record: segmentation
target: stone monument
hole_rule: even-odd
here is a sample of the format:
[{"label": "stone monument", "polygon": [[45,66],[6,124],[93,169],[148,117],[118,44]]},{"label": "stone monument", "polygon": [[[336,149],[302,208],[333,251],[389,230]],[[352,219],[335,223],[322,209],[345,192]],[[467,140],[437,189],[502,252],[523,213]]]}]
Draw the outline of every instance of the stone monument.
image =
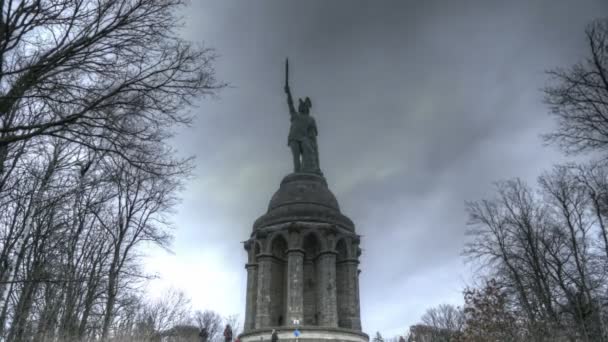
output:
[{"label": "stone monument", "polygon": [[282,180],[279,188],[271,198],[267,212],[254,222],[252,233],[244,245],[248,254],[246,308],[244,331],[240,336],[241,342],[269,341],[273,330],[277,332],[279,341],[333,341],[368,342],[369,338],[361,329],[359,290],[359,278],[360,236],[356,234],[353,222],[341,212],[337,201],[319,168],[316,124],[310,113],[312,104],[309,98],[299,101],[299,109],[295,110],[288,83],[288,65],[286,61],[286,80],[285,87],[291,120],[288,142],[293,155],[294,171]]}]

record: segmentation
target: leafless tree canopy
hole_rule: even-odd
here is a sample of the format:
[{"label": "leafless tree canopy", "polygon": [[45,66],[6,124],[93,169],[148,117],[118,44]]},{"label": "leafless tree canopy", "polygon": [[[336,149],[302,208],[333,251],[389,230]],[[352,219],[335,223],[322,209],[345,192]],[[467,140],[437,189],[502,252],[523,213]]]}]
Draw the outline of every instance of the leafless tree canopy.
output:
[{"label": "leafless tree canopy", "polygon": [[185,323],[186,302],[182,295],[172,294],[157,304],[142,299],[139,287],[148,277],[141,269],[141,245],[157,245],[168,249],[172,235],[168,216],[177,200],[177,192],[191,168],[187,160],[177,159],[167,142],[176,126],[187,124],[193,119],[187,111],[196,97],[213,93],[222,86],[214,78],[212,51],[185,41],[177,37],[179,21],[175,14],[186,0],[0,0],[0,341],[83,341],[133,339],[136,333],[166,331],[174,325],[192,323],[191,313]]},{"label": "leafless tree canopy", "polygon": [[409,331],[403,339],[409,342],[417,341],[442,342],[454,342],[461,341],[465,318],[463,310],[461,308],[446,304],[442,304],[436,307],[429,308],[421,318],[421,323],[411,326]]},{"label": "leafless tree canopy", "polygon": [[422,323],[440,329],[444,329],[452,331],[459,331],[463,328],[464,320],[462,310],[452,305],[446,304],[442,304],[438,306],[428,309],[421,319]]},{"label": "leafless tree canopy", "polygon": [[431,341],[481,342],[486,341],[576,341],[597,342],[608,341],[608,219],[608,165],[604,162],[590,162],[583,164],[560,165],[541,175],[536,186],[532,187],[517,179],[497,182],[495,197],[466,203],[469,216],[469,241],[465,249],[465,255],[476,267],[478,276],[484,283],[480,288],[469,288],[464,291],[465,305],[460,317],[456,310],[443,307],[429,309],[422,319],[422,324],[411,327],[410,334],[414,339],[426,336]]},{"label": "leafless tree canopy", "polygon": [[220,86],[215,81],[212,66],[214,55],[210,50],[196,47],[178,38],[175,31],[178,20],[174,14],[177,8],[184,4],[184,0],[3,0],[0,21],[0,149],[0,166],[6,162],[9,147],[40,136],[54,137],[84,145],[94,150],[114,153],[140,167],[156,163],[154,158],[158,153],[159,145],[171,133],[170,128],[175,123],[184,124],[190,122],[190,117],[180,110],[197,96],[211,93]]},{"label": "leafless tree canopy", "polygon": [[560,68],[550,71],[552,78],[551,85],[545,89],[546,97],[546,102],[550,105],[552,113],[557,120],[557,127],[556,131],[545,136],[546,141],[559,144],[564,151],[572,153],[596,151],[605,151],[608,146],[608,18],[591,23],[586,30],[586,37],[588,49],[588,57],[583,61],[567,69]]},{"label": "leafless tree canopy", "polygon": [[199,311],[196,312],[194,318],[198,327],[204,335],[207,342],[217,342],[222,339],[223,325],[223,320],[221,316],[215,312],[210,310],[208,310],[203,312]]},{"label": "leafless tree canopy", "polygon": [[[156,341],[179,342],[200,342],[205,335],[205,341],[214,342],[223,341],[221,330],[224,324],[229,324],[238,320],[236,315],[223,318],[217,313],[212,310],[192,312],[189,299],[181,292],[174,289],[168,289],[159,299],[147,300],[142,297],[135,297],[125,305],[117,319],[119,328],[110,341],[117,342],[145,342]],[[210,337],[202,333],[203,331],[211,333]],[[234,329],[235,333],[239,330]]]},{"label": "leafless tree canopy", "polygon": [[483,266],[489,276],[495,278],[498,286],[506,291],[509,307],[518,318],[519,329],[526,332],[526,338],[540,341],[567,338],[571,341],[607,341],[607,299],[608,242],[606,229],[607,169],[605,164],[590,163],[583,165],[558,166],[541,176],[536,191],[518,179],[497,183],[497,198],[468,203],[472,239],[466,250],[468,256],[484,262]]}]

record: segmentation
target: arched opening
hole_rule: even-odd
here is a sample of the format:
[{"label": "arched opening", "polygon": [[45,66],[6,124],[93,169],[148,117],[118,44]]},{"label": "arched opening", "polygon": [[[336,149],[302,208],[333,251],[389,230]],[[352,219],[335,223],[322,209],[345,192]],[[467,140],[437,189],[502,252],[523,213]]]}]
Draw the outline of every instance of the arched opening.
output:
[{"label": "arched opening", "polygon": [[284,324],[285,310],[286,285],[287,279],[286,265],[287,243],[285,239],[282,235],[278,235],[272,240],[271,247],[271,252],[273,256],[271,268],[271,288],[270,290],[273,295],[274,300],[271,302],[270,313],[270,317],[271,325],[276,326],[280,326]]},{"label": "arched opening", "polygon": [[352,300],[349,296],[353,289],[350,288],[354,286],[349,279],[347,266],[345,262],[348,257],[347,245],[346,244],[345,239],[340,239],[336,245],[336,250],[337,254],[336,259],[336,290],[337,300],[338,322],[338,327],[348,328],[352,328],[350,320],[351,312],[350,306],[353,305],[348,301]]},{"label": "arched opening", "polygon": [[256,241],[255,243],[254,252],[254,256],[253,261],[256,262],[257,262],[257,257],[261,252],[261,248],[260,243]]},{"label": "arched opening", "polygon": [[317,306],[318,294],[317,288],[318,282],[317,267],[316,263],[317,257],[321,249],[321,243],[315,234],[311,233],[306,235],[303,241],[303,248],[305,253],[304,257],[303,274],[304,272],[303,307],[303,324],[308,325],[318,325],[319,317],[318,304]]},{"label": "arched opening", "polygon": [[278,235],[273,239],[271,247],[272,253],[276,258],[286,259],[285,258],[287,251],[287,243],[282,235]]},{"label": "arched opening", "polygon": [[340,239],[337,243],[336,245],[337,259],[338,262],[346,259],[348,254],[346,244],[345,239]]}]

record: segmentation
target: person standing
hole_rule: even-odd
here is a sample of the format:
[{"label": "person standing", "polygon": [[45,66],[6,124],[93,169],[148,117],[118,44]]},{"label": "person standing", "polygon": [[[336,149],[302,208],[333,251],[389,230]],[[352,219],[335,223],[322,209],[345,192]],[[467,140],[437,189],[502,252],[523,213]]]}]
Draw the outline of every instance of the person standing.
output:
[{"label": "person standing", "polygon": [[208,342],[208,339],[209,335],[206,328],[202,328],[199,334],[200,340],[200,342]]},{"label": "person standing", "polygon": [[232,330],[230,324],[227,324],[224,331],[224,336],[225,342],[232,342],[232,339],[233,335],[232,334]]},{"label": "person standing", "polygon": [[274,328],[272,331],[271,340],[271,342],[278,342],[278,334]]}]

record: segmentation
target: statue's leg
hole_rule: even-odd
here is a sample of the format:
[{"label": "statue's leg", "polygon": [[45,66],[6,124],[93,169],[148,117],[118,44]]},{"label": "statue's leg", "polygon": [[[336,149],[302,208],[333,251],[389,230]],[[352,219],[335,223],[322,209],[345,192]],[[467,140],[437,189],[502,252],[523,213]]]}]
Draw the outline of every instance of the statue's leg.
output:
[{"label": "statue's leg", "polygon": [[302,142],[302,170],[305,172],[314,172],[316,171],[315,160],[314,152],[310,141],[306,140]]},{"label": "statue's leg", "polygon": [[301,150],[299,142],[294,140],[289,143],[289,145],[291,149],[293,158],[294,172],[300,172],[301,168],[301,164],[300,159]]},{"label": "statue's leg", "polygon": [[313,146],[312,146],[314,158],[314,169],[317,171],[315,172],[321,173],[320,169],[318,145],[317,144],[316,139],[315,138],[313,141],[312,139]]}]

